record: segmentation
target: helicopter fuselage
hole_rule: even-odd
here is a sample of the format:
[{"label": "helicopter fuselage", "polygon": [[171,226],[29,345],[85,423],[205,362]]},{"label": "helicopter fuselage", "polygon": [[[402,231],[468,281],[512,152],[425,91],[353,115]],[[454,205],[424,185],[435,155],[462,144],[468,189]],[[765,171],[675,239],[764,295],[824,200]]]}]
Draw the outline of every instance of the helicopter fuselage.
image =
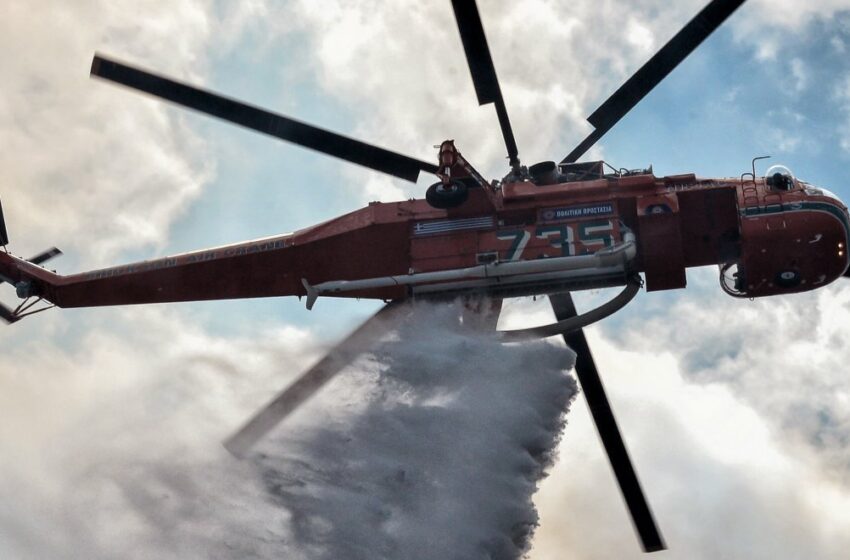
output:
[{"label": "helicopter fuselage", "polygon": [[67,276],[58,275],[20,259],[0,253],[0,273],[19,287],[19,295],[39,296],[63,308],[223,299],[307,295],[313,285],[319,295],[394,300],[412,297],[449,297],[466,294],[508,297],[624,285],[634,272],[644,273],[647,291],[685,288],[687,268],[719,264],[722,287],[733,296],[754,297],[810,290],[830,283],[847,270],[850,223],[846,207],[830,193],[794,179],[779,191],[762,178],[698,179],[693,174],[657,177],[650,172],[635,172],[543,185],[526,180],[470,188],[468,199],[456,208],[436,209],[423,200],[370,204],[364,208],[294,233]]}]

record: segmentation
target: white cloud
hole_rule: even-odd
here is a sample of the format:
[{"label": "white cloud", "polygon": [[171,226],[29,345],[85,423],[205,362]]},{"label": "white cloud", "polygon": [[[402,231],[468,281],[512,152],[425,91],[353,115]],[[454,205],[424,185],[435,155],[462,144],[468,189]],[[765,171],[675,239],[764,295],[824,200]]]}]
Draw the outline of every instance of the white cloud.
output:
[{"label": "white cloud", "polygon": [[[850,361],[850,346],[844,344],[843,329],[850,320],[850,289],[841,282],[821,291],[788,298],[767,298],[752,302],[728,297],[720,291],[714,271],[705,269],[689,275],[690,294],[664,296],[663,307],[652,306],[653,295],[642,294],[643,314],[626,319],[607,319],[607,329],[589,328],[589,340],[626,442],[670,551],[664,557],[694,559],[744,556],[757,559],[811,557],[839,560],[845,554],[850,517],[850,417],[847,413],[850,388],[844,365]],[[536,497],[542,520],[530,558],[534,560],[555,560],[567,552],[575,559],[643,557],[582,397],[572,408],[556,466]],[[552,319],[546,301],[535,304],[512,302],[501,328],[530,322],[538,325]]]},{"label": "white cloud", "polygon": [[814,20],[820,18],[827,18],[841,12],[846,12],[850,7],[845,0],[813,0],[803,3],[792,0],[752,0],[747,3],[748,9],[755,14],[755,17],[748,18],[752,23],[764,26],[762,30],[767,31],[770,26],[775,26],[791,32],[799,32]]},{"label": "white cloud", "polygon": [[232,558],[255,554],[270,558],[287,538],[286,511],[269,501],[255,468],[232,459],[218,443],[253,410],[322,351],[311,332],[289,327],[226,338],[211,336],[184,321],[178,314],[155,307],[140,311],[103,311],[111,328],[88,329],[69,349],[62,349],[63,330],[71,330],[67,318],[53,320],[66,324],[53,336],[41,332],[37,344],[6,347],[0,359],[0,407],[4,412],[0,432],[0,488],[5,499],[0,507],[0,556],[23,559],[84,558],[200,558],[221,557],[223,547]]},{"label": "white cloud", "polygon": [[720,383],[732,388],[741,400],[771,422],[773,429],[781,430],[789,445],[806,447],[820,458],[827,471],[845,478],[850,462],[850,416],[845,405],[850,383],[844,372],[844,365],[850,358],[850,348],[843,341],[843,327],[850,318],[850,289],[840,280],[834,285],[817,292],[784,298],[768,298],[750,303],[718,297],[708,306],[698,300],[680,300],[669,310],[671,315],[647,321],[643,331],[630,331],[627,336],[630,344],[656,351],[669,351],[675,355],[689,379],[704,384]]},{"label": "white cloud", "polygon": [[[372,3],[328,2],[299,2],[291,17],[302,23],[314,42],[315,64],[322,88],[348,106],[359,116],[355,136],[430,161],[436,156],[432,146],[447,138],[455,139],[459,149],[486,177],[499,177],[506,173],[505,149],[492,106],[479,108],[450,5],[409,1],[382,5],[378,10]],[[543,0],[515,3],[500,1],[480,2],[482,18],[524,163],[530,164],[543,159],[559,159],[590,130],[585,118],[601,100],[647,59],[649,46],[667,41],[671,26],[684,24],[698,9],[698,0],[678,3],[643,2],[638,7],[617,2],[575,2],[568,4]],[[370,188],[370,198],[380,193],[385,201],[400,194],[396,188]],[[351,170],[352,184],[365,183],[365,171]],[[421,196],[421,187],[401,186],[409,193]],[[658,18],[646,19],[646,13],[661,14]]]},{"label": "white cloud", "polygon": [[[288,6],[251,2],[226,7],[222,22],[212,15],[208,2],[121,4],[97,2],[20,7],[10,2],[0,8],[3,52],[23,53],[0,60],[6,81],[0,95],[2,193],[15,247],[26,253],[50,244],[86,246],[99,264],[125,249],[164,243],[169,229],[213,172],[205,146],[176,111],[86,76],[91,54],[97,48],[187,80],[203,81],[212,44],[232,49],[242,32],[273,38],[297,30],[313,42],[315,58],[302,62],[318,75],[322,88],[359,114],[351,134],[424,159],[433,159],[432,145],[448,137],[489,177],[505,172],[504,149],[492,107],[478,108],[448,3],[301,2]],[[838,559],[846,548],[846,474],[849,389],[843,379],[846,296],[833,288],[824,295],[751,303],[732,300],[678,300],[670,315],[631,325],[617,346],[595,334],[590,335],[638,466],[671,546],[679,547],[667,557],[714,558],[729,553],[720,535],[732,533],[743,558],[792,557],[807,543],[806,555]],[[150,460],[139,465],[107,453],[111,466],[134,474],[177,458],[174,470],[189,466],[211,469],[222,458],[198,448],[241,420],[269,379],[273,359],[294,359],[293,370],[303,367],[309,336],[297,329],[274,335],[299,342],[275,355],[248,339],[225,340],[194,329],[178,314],[133,310],[123,319],[104,311],[80,324],[67,319],[40,319],[3,335],[1,443],[21,456],[15,466],[5,462],[7,489],[33,475],[44,485],[39,500],[10,500],[0,512],[5,530],[44,514],[59,481],[71,481],[86,464],[77,454],[102,459],[103,442],[84,442],[79,450],[48,451],[73,427],[85,435],[94,411],[129,420],[110,429],[119,455],[132,447],[148,447]],[[645,59],[648,45],[660,45],[705,3],[697,0],[685,2],[483,2],[481,9],[525,163],[557,157],[587,132],[586,115]],[[638,556],[637,546],[587,415],[572,414],[558,469],[540,495],[545,520],[533,558],[587,557]],[[751,17],[733,19],[739,38],[755,42],[766,58],[782,51],[782,36],[847,7],[846,2],[752,2]],[[351,169],[349,182],[367,198],[400,198],[422,190]],[[17,542],[19,548],[86,546],[59,538],[45,544],[32,534],[33,543]],[[237,491],[251,492],[252,479],[236,471],[230,481]],[[160,434],[151,415],[173,419],[175,434]],[[277,508],[260,508],[256,528],[277,520]],[[103,493],[117,506],[125,496],[106,484]],[[127,519],[121,536],[133,537],[139,520]],[[186,376],[174,368],[203,354]],[[545,320],[545,311],[523,307],[518,313]],[[54,521],[80,515],[76,510],[61,510]],[[206,509],[201,486],[193,506]],[[228,375],[236,367],[245,378]]]},{"label": "white cloud", "polygon": [[627,23],[626,34],[627,40],[635,47],[644,53],[647,57],[651,56],[658,50],[655,41],[652,31],[643,24],[635,20],[631,20]]},{"label": "white cloud", "polygon": [[844,116],[844,124],[839,125],[840,141],[841,148],[850,154],[850,75],[846,75],[844,79],[839,82],[834,95],[836,99],[839,103],[843,110]]},{"label": "white cloud", "polygon": [[203,2],[188,0],[177,2],[140,2],[131,11],[109,2],[31,4],[5,3],[0,48],[16,55],[2,57],[0,69],[6,77],[0,96],[0,166],[3,170],[3,199],[15,249],[28,254],[54,243],[92,255],[92,263],[101,264],[125,249],[162,244],[170,224],[195,196],[213,169],[204,160],[204,143],[173,113],[161,105],[87,77],[92,55],[96,50],[139,62],[161,61],[161,71],[197,77],[205,72],[204,52],[211,29]]},{"label": "white cloud", "polygon": [[799,58],[793,58],[790,62],[791,73],[794,79],[795,87],[796,92],[801,92],[807,88],[809,79],[807,70],[804,61]]},{"label": "white cloud", "polygon": [[[688,380],[675,351],[662,353],[628,343],[628,350],[596,335],[590,338],[639,474],[669,549],[663,556],[676,559],[708,559],[724,557],[745,557],[755,559],[813,557],[838,560],[849,545],[846,529],[850,523],[850,491],[825,475],[815,454],[788,444],[786,436],[746,402],[735,388],[719,383],[697,385]],[[583,403],[576,403],[562,444],[560,460],[538,496],[542,522],[531,558],[541,560],[560,558],[567,549],[578,560],[603,557],[642,558],[609,468]]]},{"label": "white cloud", "polygon": [[750,0],[735,14],[730,22],[737,40],[756,47],[756,59],[764,61],[777,59],[782,50],[808,36],[817,29],[811,24],[817,22],[831,21],[836,15],[850,11],[850,7],[846,0],[817,0],[802,2],[791,0]]}]

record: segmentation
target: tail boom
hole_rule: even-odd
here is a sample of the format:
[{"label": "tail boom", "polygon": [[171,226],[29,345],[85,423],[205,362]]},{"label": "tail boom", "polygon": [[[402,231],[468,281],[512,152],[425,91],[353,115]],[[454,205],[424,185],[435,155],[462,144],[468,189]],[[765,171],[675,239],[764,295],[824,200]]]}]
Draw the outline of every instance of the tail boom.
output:
[{"label": "tail boom", "polygon": [[[368,278],[376,273],[386,275],[403,273],[407,258],[406,225],[368,223],[355,213],[322,225],[295,233],[65,276],[55,274],[20,258],[0,253],[0,278],[18,287],[20,296],[38,296],[62,308],[85,307],[307,295],[301,280],[305,277],[322,281],[343,277],[355,279]],[[346,297],[393,299],[404,296],[405,290],[401,286],[388,289],[364,289],[346,293]],[[376,263],[372,251],[380,251],[386,258]]]}]

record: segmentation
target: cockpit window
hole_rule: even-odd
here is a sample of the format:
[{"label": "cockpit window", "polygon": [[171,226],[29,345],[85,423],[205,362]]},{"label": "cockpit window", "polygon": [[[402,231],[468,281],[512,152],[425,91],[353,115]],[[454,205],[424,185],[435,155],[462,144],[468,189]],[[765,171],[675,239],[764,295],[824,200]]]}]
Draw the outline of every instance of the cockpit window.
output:
[{"label": "cockpit window", "polygon": [[806,194],[812,196],[823,196],[831,198],[835,200],[840,201],[840,199],[835,194],[828,190],[820,187],[816,187],[810,184],[803,181],[799,181],[803,188]]},{"label": "cockpit window", "polygon": [[790,170],[786,167],[781,165],[776,165],[769,168],[765,176],[766,183],[772,190],[781,191],[788,191],[793,189],[795,185],[794,177]]}]

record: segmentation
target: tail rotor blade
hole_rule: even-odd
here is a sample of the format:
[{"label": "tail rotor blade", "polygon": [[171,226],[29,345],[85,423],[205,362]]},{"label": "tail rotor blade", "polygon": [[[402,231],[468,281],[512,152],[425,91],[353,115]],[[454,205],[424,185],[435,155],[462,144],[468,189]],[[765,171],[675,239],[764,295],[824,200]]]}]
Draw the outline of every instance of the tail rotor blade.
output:
[{"label": "tail rotor blade", "polygon": [[[576,330],[564,335],[565,342],[577,354],[575,368],[577,376],[621,491],[645,552],[663,551],[666,547],[639,482],[615,419],[586,339],[582,330]],[[550,295],[550,300],[556,316],[559,321],[575,317],[577,313],[571,295],[567,293]]]},{"label": "tail rotor blade", "polygon": [[451,0],[464,49],[480,106],[494,102],[511,165],[515,167],[519,165],[518,150],[487,41],[478,9],[475,0]]},{"label": "tail rotor blade", "polygon": [[436,173],[437,166],[353,139],[226,97],[130,66],[95,54],[92,64],[91,75],[114,82],[180,105],[307,148],[413,182],[417,180],[420,171]]},{"label": "tail rotor blade", "polygon": [[5,246],[9,244],[9,240],[2,208],[2,203],[0,203],[0,246]]},{"label": "tail rotor blade", "polygon": [[4,305],[0,303],[0,319],[3,319],[6,323],[11,324],[19,320],[19,317],[16,316],[13,311]]},{"label": "tail rotor blade", "polygon": [[587,119],[596,129],[561,162],[572,163],[580,157],[600,138],[633,108],[735,11],[743,4],[745,0],[713,0],[683,28],[642,67],[634,74]]},{"label": "tail rotor blade", "polygon": [[238,458],[246,456],[251,447],[317,392],[347,365],[358,357],[369,345],[388,331],[392,325],[392,319],[398,316],[405,305],[398,303],[389,303],[334,348],[321,360],[275,397],[224,443],[225,448]]},{"label": "tail rotor blade", "polygon": [[55,247],[53,247],[27,260],[33,264],[40,265],[46,262],[51,259],[63,254],[62,251]]}]

